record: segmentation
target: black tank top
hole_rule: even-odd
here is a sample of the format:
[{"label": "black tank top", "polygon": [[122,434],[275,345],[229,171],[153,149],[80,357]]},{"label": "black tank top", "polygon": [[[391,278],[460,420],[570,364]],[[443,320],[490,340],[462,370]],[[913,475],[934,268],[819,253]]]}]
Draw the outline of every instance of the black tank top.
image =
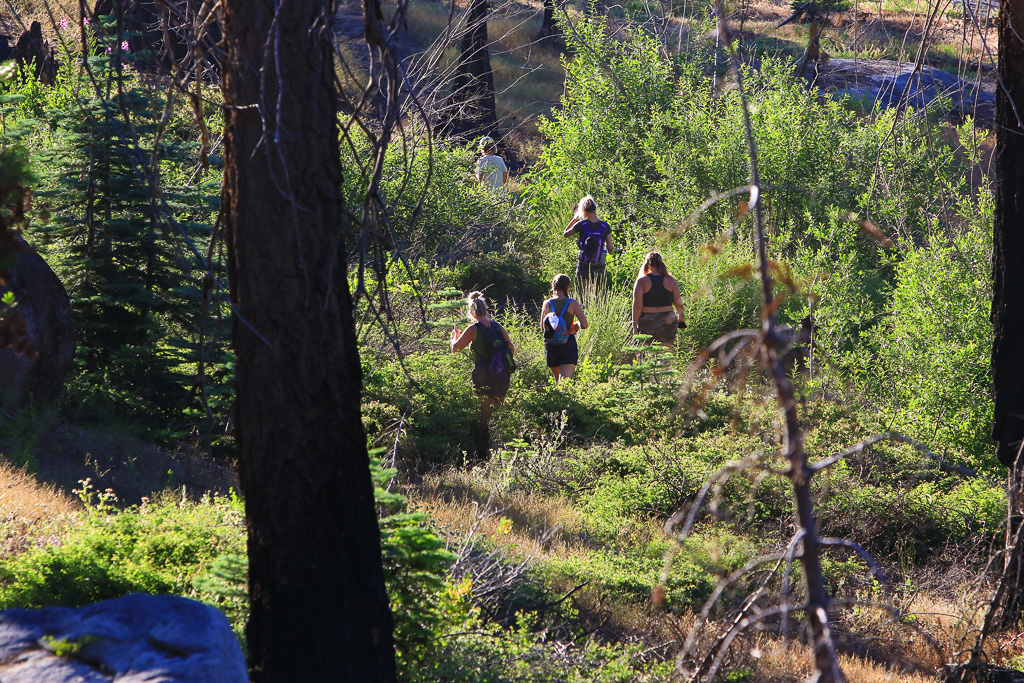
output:
[{"label": "black tank top", "polygon": [[649,274],[648,276],[651,281],[651,289],[643,294],[642,302],[644,308],[667,307],[672,306],[673,300],[673,294],[664,287],[664,275]]}]

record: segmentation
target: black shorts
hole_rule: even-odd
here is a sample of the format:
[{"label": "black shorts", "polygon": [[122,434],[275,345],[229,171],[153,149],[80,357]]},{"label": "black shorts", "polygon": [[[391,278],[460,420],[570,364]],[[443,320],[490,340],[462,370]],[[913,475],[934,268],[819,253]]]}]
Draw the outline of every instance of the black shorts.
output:
[{"label": "black shorts", "polygon": [[590,281],[597,283],[601,283],[605,280],[606,264],[602,263],[592,263],[578,262],[575,273],[576,279],[581,284],[585,282]]},{"label": "black shorts", "polygon": [[477,368],[473,369],[472,378],[475,392],[479,395],[483,395],[497,397],[503,397],[507,394],[510,384],[510,376],[507,372],[499,376],[495,376],[487,367]]},{"label": "black shorts", "polygon": [[545,344],[545,351],[547,367],[551,368],[563,365],[576,365],[578,362],[578,347],[575,335],[569,335],[566,344]]}]

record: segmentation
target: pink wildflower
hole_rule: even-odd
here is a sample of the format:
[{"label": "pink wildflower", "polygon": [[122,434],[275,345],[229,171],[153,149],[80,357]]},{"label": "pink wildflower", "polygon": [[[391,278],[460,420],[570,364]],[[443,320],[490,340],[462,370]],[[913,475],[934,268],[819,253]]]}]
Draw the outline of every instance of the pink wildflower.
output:
[{"label": "pink wildflower", "polygon": [[67,18],[63,16],[60,22],[60,27],[63,31],[69,27],[69,22]]},{"label": "pink wildflower", "polygon": [[127,40],[123,40],[121,44],[121,49],[125,51],[129,51],[129,44]]}]

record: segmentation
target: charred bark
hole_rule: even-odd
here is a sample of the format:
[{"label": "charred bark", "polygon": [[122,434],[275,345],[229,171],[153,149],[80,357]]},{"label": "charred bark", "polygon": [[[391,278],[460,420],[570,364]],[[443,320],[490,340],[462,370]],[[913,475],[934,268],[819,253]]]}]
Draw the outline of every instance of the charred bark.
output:
[{"label": "charred bark", "polygon": [[496,121],[495,93],[488,46],[487,19],[488,5],[487,0],[472,0],[468,11],[466,29],[460,44],[460,62],[453,82],[451,103],[453,107],[454,132],[464,133],[468,132],[487,131]]},{"label": "charred bark", "polygon": [[564,37],[556,19],[555,10],[555,0],[543,0],[543,15],[541,27],[536,37],[540,40],[544,40],[548,43],[561,49],[564,47]]},{"label": "charred bark", "polygon": [[[999,15],[999,72],[1003,87],[997,89],[995,126],[996,132],[995,164],[996,170],[993,265],[994,293],[991,318],[994,330],[992,365],[995,407],[992,435],[997,445],[997,456],[1002,463],[1010,468],[1009,483],[1008,547],[1024,517],[1024,464],[1018,458],[1024,433],[1024,128],[1021,124],[1024,104],[1024,44],[1014,28],[1024,26],[1024,0],[1005,0],[1001,5]],[[1009,551],[1003,569],[1017,577],[1005,594],[1002,609],[1002,625],[1008,627],[1019,623],[1024,612],[1024,574],[1021,570],[1021,558]]]},{"label": "charred bark", "polygon": [[224,223],[232,301],[236,307],[234,345],[237,358],[237,439],[247,519],[251,616],[247,631],[252,681],[394,681],[395,675],[391,617],[382,573],[380,543],[365,439],[360,417],[360,369],[341,236],[341,178],[331,40],[332,8],[330,0],[227,0],[223,3],[225,132]]}]

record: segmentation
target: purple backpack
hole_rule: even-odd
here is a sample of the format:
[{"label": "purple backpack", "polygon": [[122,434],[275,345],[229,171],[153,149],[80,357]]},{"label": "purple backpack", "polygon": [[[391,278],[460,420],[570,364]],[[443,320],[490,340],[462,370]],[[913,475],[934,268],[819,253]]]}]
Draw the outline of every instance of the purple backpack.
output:
[{"label": "purple backpack", "polygon": [[604,234],[607,224],[603,221],[591,221],[583,219],[577,223],[578,236],[577,243],[579,250],[579,262],[584,263],[600,263],[604,240]]}]

